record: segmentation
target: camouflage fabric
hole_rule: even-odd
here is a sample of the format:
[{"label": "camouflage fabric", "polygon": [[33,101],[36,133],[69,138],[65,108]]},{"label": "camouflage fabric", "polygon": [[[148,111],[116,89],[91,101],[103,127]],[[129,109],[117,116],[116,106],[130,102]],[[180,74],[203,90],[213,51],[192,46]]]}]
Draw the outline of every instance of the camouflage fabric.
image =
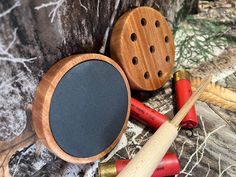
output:
[{"label": "camouflage fabric", "polygon": [[[183,68],[189,69],[192,75],[203,76],[208,73],[212,73],[214,77],[214,81],[233,90],[236,88],[236,64],[235,60],[236,54],[236,2],[233,0],[221,0],[217,1],[199,1],[199,14],[187,16],[185,20],[180,23],[172,23],[175,38],[176,52],[176,61],[175,70]],[[181,130],[180,134],[172,146],[171,151],[175,151],[178,155],[181,165],[181,172],[179,176],[236,176],[236,113],[228,111],[218,107],[201,102],[197,102],[197,111],[200,123],[196,129],[192,130]],[[35,144],[21,150],[14,155],[10,162],[10,173],[14,176],[56,176],[70,177],[77,176],[97,176],[97,169],[99,161],[90,164],[82,165],[69,164],[59,159],[52,154],[42,145],[39,146],[40,155],[36,155],[36,149]],[[137,153],[153,133],[152,130],[136,121],[131,119],[126,130],[119,143],[101,162],[113,161],[117,159],[130,159]],[[168,115],[171,119],[174,113],[173,109],[176,107],[172,87],[172,83],[170,80],[165,86],[156,92],[152,93],[152,97],[145,101],[145,104],[162,113]],[[181,15],[171,16],[178,19]],[[208,69],[209,68],[214,68],[214,70]]]}]

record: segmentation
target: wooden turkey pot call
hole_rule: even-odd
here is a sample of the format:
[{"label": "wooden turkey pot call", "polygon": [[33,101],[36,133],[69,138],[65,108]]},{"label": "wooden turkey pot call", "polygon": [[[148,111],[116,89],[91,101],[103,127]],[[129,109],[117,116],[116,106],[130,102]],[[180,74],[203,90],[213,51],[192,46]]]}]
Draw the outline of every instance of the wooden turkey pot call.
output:
[{"label": "wooden turkey pot call", "polygon": [[49,69],[49,70],[43,77],[36,91],[32,109],[33,126],[39,139],[46,145],[49,150],[62,159],[72,163],[86,163],[97,160],[105,155],[112,150],[119,140],[126,127],[130,111],[130,90],[128,82],[124,73],[120,67],[114,61],[107,57],[97,54],[84,54],[71,56],[61,60]]}]

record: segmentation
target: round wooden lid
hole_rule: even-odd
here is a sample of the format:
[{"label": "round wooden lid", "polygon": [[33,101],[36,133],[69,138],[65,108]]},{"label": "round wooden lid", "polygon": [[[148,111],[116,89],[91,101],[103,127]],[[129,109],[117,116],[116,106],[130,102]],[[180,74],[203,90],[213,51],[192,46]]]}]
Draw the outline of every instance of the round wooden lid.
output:
[{"label": "round wooden lid", "polygon": [[55,64],[43,77],[37,89],[34,100],[32,113],[33,117],[33,125],[38,136],[53,153],[66,161],[74,163],[85,163],[97,160],[109,152],[118,142],[126,126],[128,120],[130,108],[130,91],[127,79],[121,68],[112,60],[107,57],[97,54],[85,54],[72,56],[64,59]]},{"label": "round wooden lid", "polygon": [[111,53],[112,58],[116,60],[124,70],[127,76],[130,83],[131,88],[135,89],[140,90],[152,91],[157,89],[164,85],[169,78],[174,65],[175,50],[174,45],[174,39],[170,28],[167,22],[163,16],[156,10],[152,8],[148,7],[140,7],[124,14],[118,21],[113,28],[110,45]]}]

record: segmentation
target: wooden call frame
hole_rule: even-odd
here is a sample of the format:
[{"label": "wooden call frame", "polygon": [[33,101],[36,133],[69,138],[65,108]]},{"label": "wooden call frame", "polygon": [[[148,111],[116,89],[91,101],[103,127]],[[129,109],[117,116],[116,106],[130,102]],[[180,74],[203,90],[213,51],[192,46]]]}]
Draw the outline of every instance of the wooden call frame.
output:
[{"label": "wooden call frame", "polygon": [[[130,108],[131,104],[130,103],[131,95],[128,81],[124,72],[116,62],[109,58],[105,56],[98,54],[83,54],[81,55],[75,55],[67,57],[54,64],[43,77],[38,86],[35,95],[32,108],[32,119],[33,127],[39,139],[49,150],[62,159],[68,162],[73,163],[88,163],[97,160],[101,158],[111,151],[115,146],[117,144],[126,128],[130,112]],[[96,155],[91,157],[85,158],[80,158],[72,156],[63,151],[56,142],[51,131],[50,126],[49,118],[50,104],[53,93],[64,74],[68,71],[73,67],[83,62],[90,60],[95,60],[93,59],[104,61],[110,64],[117,69],[123,78],[127,89],[128,97],[128,109],[125,120],[124,124],[118,136],[112,144],[103,151]]]}]

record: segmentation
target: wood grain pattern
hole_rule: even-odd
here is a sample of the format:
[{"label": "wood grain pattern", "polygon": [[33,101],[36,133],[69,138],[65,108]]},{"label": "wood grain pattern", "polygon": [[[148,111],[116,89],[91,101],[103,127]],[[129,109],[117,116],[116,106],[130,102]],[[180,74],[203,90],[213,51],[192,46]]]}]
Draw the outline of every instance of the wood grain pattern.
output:
[{"label": "wood grain pattern", "polygon": [[[32,109],[33,126],[39,138],[50,150],[52,152],[59,157],[66,161],[73,163],[86,163],[94,161],[102,157],[112,150],[119,140],[126,127],[129,116],[130,110],[130,91],[128,81],[124,73],[120,67],[114,61],[107,57],[99,54],[84,54],[82,55],[74,55],[61,60],[50,68],[48,72],[44,76],[41,81],[36,91]],[[125,122],[118,136],[112,144],[100,153],[94,156],[86,158],[82,158],[74,157],[68,154],[61,149],[56,142],[52,134],[50,127],[49,118],[50,104],[53,93],[57,85],[65,73],[74,66],[80,63],[89,60],[93,59],[98,59],[106,62],[110,64],[116,68],[124,79],[126,85],[128,96],[128,111],[126,117]]]},{"label": "wood grain pattern", "polygon": [[135,9],[124,14],[118,21],[114,27],[112,33],[110,47],[111,51],[111,55],[122,67],[125,71],[130,83],[131,88],[141,90],[156,90],[165,84],[169,78],[174,65],[174,59],[175,55],[174,42],[173,36],[171,31],[166,20],[159,12],[152,8],[148,7],[140,7]]}]

